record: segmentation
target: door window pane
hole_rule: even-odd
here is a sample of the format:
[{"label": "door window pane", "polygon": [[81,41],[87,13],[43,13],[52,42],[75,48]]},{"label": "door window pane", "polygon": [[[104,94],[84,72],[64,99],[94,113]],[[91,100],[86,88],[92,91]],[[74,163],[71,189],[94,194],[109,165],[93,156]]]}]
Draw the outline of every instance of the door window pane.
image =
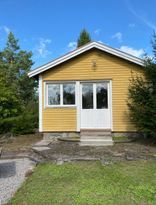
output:
[{"label": "door window pane", "polygon": [[108,90],[107,83],[97,83],[96,86],[96,95],[97,109],[101,109],[108,108]]},{"label": "door window pane", "polygon": [[75,84],[63,84],[63,104],[66,105],[74,105],[75,103]]},{"label": "door window pane", "polygon": [[88,83],[82,85],[82,108],[85,109],[92,109],[93,107],[93,84],[90,83],[86,84]]},{"label": "door window pane", "polygon": [[59,105],[60,103],[60,85],[58,84],[48,84],[48,105]]}]

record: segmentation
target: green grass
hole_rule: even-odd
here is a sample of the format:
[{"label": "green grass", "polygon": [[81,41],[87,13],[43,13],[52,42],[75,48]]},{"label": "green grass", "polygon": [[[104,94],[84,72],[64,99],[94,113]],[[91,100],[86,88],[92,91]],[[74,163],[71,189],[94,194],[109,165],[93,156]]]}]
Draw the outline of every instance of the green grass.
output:
[{"label": "green grass", "polygon": [[126,205],[124,204],[133,205],[152,205],[156,204],[156,161],[131,161],[107,166],[103,166],[98,162],[85,162],[65,163],[64,165],[44,164],[37,166],[34,173],[27,180],[15,195],[9,204],[14,205]]},{"label": "green grass", "polygon": [[126,136],[113,136],[113,140],[116,141],[127,140],[130,139]]}]

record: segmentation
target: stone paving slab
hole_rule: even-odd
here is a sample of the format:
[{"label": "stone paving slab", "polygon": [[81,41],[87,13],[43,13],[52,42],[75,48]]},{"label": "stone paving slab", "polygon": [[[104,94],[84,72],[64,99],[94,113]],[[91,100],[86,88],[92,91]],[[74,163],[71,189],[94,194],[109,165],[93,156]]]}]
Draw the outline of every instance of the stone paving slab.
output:
[{"label": "stone paving slab", "polygon": [[33,145],[33,147],[36,146],[40,146],[38,147],[43,146],[47,146],[53,141],[49,140],[42,140],[38,142]]},{"label": "stone paving slab", "polygon": [[42,151],[50,150],[50,148],[45,146],[39,146],[41,147],[37,146],[36,147],[32,147],[32,149],[39,152]]},{"label": "stone paving slab", "polygon": [[106,162],[114,162],[134,160],[156,160],[156,147],[154,146],[149,146],[144,144],[131,142],[132,143],[126,143],[114,144],[114,146],[97,147],[89,146],[80,146],[79,143],[73,142],[54,141],[47,147],[51,149],[44,150],[40,150],[39,154],[43,157],[45,161],[56,161],[61,158],[64,161],[69,161],[82,159],[83,160],[87,160],[95,159],[93,160],[101,159]]}]

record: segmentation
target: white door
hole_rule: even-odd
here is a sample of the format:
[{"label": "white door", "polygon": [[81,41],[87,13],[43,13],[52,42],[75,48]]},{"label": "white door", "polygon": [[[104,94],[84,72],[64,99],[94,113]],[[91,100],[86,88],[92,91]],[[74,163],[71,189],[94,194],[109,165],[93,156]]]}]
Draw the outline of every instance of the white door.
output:
[{"label": "white door", "polygon": [[87,128],[90,129],[110,129],[111,127],[111,117],[110,98],[110,84],[107,80],[102,82],[85,82],[80,84],[81,106],[81,115],[80,113],[81,119],[81,129]]}]

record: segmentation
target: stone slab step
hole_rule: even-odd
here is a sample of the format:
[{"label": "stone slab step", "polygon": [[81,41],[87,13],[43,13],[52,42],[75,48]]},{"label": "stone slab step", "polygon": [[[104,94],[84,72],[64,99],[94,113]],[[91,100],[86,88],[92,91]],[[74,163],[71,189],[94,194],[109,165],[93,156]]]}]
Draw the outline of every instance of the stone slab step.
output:
[{"label": "stone slab step", "polygon": [[33,147],[36,147],[47,146],[53,141],[50,140],[42,140],[38,142],[33,145]]},{"label": "stone slab step", "polygon": [[47,150],[48,150],[51,148],[47,147],[43,146],[45,147],[41,146],[42,147],[37,146],[36,147],[32,147],[33,150],[36,151],[41,152]]}]

